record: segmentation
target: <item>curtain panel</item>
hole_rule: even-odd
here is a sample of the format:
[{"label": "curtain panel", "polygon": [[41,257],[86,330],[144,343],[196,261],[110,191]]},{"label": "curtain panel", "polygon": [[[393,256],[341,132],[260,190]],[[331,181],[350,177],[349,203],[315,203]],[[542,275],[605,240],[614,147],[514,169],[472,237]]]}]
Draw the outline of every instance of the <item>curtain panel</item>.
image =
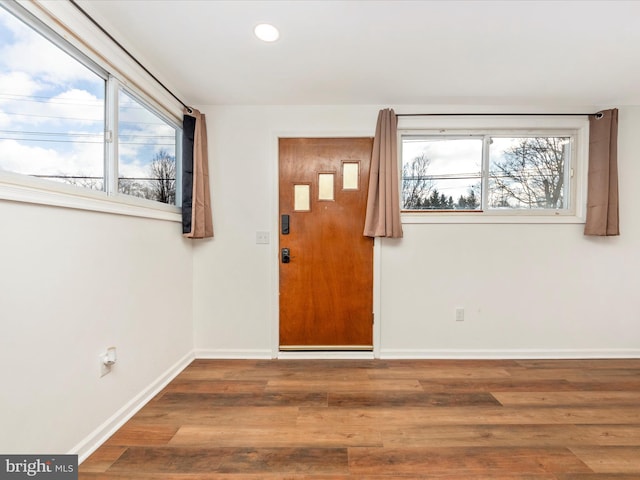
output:
[{"label": "curtain panel", "polygon": [[618,175],[617,158],[618,115],[618,109],[610,109],[590,117],[589,154],[587,203],[586,221],[584,235],[609,236],[619,235]]},{"label": "curtain panel", "polygon": [[399,182],[398,175],[397,144],[397,118],[393,109],[384,109],[379,112],[373,147],[370,170],[368,194],[365,222],[364,236],[375,237],[399,238],[403,236],[400,214]]},{"label": "curtain panel", "polygon": [[194,109],[186,110],[183,119],[183,140],[182,213],[183,235],[188,238],[206,238],[213,237],[213,228],[209,181],[207,135],[205,115]]}]

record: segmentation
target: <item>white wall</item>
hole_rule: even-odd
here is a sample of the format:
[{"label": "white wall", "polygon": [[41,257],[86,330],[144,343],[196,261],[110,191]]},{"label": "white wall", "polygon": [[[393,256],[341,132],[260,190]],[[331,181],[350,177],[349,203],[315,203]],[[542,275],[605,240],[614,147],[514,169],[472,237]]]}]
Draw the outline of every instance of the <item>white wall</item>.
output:
[{"label": "white wall", "polygon": [[[639,268],[640,223],[633,211],[635,180],[640,174],[640,164],[635,160],[640,141],[635,133],[640,129],[640,107],[620,108],[619,153],[621,215],[621,238],[584,238],[581,225],[404,224],[405,237],[399,241],[383,240],[380,255],[380,354],[384,357],[454,357],[597,356],[640,355],[640,297],[635,293]],[[200,108],[208,118],[214,221],[217,238],[194,248],[194,319],[196,352],[202,356],[269,356],[276,343],[277,286],[277,136],[373,136],[378,107],[250,107],[220,106]],[[255,233],[262,230],[271,231],[272,246],[255,245]],[[466,309],[466,321],[455,323],[453,310],[460,305]],[[395,108],[399,111],[426,111],[426,107]]]},{"label": "white wall", "polygon": [[[2,228],[0,239],[0,451],[7,453],[86,453],[111,425],[106,423],[123,414],[122,409],[187,360],[193,348],[192,325],[192,245],[182,238],[180,225],[174,222],[0,201]],[[117,346],[118,360],[111,374],[99,379],[99,356],[108,346]]]},{"label": "white wall", "polygon": [[[204,107],[209,127],[215,239],[193,242],[181,238],[179,224],[173,222],[1,201],[2,234],[0,240],[0,452],[85,452],[141,398],[187,362],[195,345],[198,356],[270,357],[278,335],[273,323],[277,312],[277,190],[277,136],[372,136],[378,107],[231,107]],[[584,238],[579,225],[405,225],[405,239],[382,242],[380,257],[380,353],[383,357],[580,356],[640,355],[640,297],[636,294],[639,266],[640,223],[631,206],[640,165],[634,160],[639,149],[640,108],[620,109],[620,184],[622,237],[616,238]],[[119,361],[111,374],[99,379],[98,355],[110,344],[118,348]],[[270,231],[272,245],[256,245],[255,231]],[[466,307],[466,322],[455,323],[453,310],[457,305]]]}]

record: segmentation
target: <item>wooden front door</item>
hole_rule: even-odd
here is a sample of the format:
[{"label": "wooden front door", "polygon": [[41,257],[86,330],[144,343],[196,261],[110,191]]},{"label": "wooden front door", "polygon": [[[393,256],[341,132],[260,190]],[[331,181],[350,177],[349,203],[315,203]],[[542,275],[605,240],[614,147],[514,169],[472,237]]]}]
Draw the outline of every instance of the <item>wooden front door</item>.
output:
[{"label": "wooden front door", "polygon": [[363,236],[369,168],[373,142],[372,138],[286,138],[279,141],[279,163],[280,261],[279,334],[281,350],[372,350],[373,322],[373,239]]}]

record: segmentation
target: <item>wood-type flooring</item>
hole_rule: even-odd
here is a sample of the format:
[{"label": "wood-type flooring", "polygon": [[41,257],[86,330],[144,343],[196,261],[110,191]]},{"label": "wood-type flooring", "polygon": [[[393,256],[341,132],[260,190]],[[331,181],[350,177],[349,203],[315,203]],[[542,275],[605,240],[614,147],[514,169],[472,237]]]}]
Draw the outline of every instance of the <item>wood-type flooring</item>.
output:
[{"label": "wood-type flooring", "polygon": [[253,480],[427,479],[448,480],[640,480],[640,359],[607,360],[500,360],[496,361],[422,360],[196,360],[80,466],[80,480],[198,480],[202,479]]}]

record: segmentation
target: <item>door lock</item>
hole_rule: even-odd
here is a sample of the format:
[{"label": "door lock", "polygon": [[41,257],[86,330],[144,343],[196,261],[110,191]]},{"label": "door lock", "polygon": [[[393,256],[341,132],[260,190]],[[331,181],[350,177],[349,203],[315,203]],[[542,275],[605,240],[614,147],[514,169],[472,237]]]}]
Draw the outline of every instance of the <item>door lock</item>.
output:
[{"label": "door lock", "polygon": [[282,263],[290,263],[291,259],[290,255],[290,251],[289,248],[282,248],[281,251],[281,259]]},{"label": "door lock", "polygon": [[284,213],[281,217],[281,234],[284,235],[288,235],[290,232],[289,223],[290,219],[289,215],[285,214]]}]

